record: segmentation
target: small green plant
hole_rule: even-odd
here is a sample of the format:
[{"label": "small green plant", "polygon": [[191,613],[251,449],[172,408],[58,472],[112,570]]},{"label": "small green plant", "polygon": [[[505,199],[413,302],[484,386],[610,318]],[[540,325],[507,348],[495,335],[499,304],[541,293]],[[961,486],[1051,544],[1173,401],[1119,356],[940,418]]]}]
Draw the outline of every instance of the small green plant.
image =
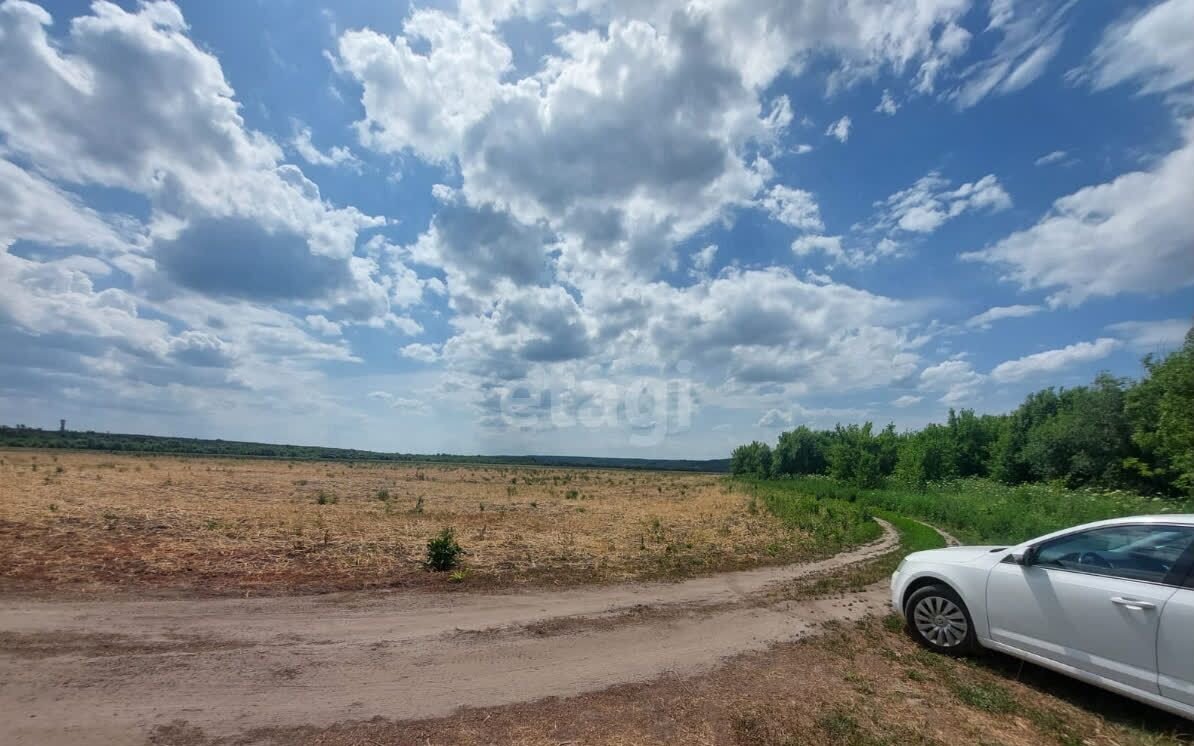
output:
[{"label": "small green plant", "polygon": [[377,491],[376,496],[377,500],[388,501],[390,497],[389,490],[384,488]]},{"label": "small green plant", "polygon": [[333,493],[321,489],[317,494],[316,499],[316,503],[319,505],[337,504],[338,500],[337,496]]},{"label": "small green plant", "polygon": [[447,572],[457,568],[461,557],[466,551],[457,543],[453,528],[443,528],[440,533],[427,542],[427,556],[423,566],[428,570],[436,572]]},{"label": "small green plant", "polygon": [[463,568],[451,572],[448,578],[449,582],[460,583],[467,579],[469,572],[468,568]]},{"label": "small green plant", "polygon": [[574,489],[569,489],[565,495],[565,499],[574,500],[580,498],[580,493]]}]

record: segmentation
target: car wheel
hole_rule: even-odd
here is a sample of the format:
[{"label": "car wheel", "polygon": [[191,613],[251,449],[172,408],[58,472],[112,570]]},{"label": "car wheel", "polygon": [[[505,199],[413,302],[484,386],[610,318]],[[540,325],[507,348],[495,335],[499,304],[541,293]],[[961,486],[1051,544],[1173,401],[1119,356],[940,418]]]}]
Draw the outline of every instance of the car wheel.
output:
[{"label": "car wheel", "polygon": [[973,622],[963,600],[950,588],[943,585],[933,585],[918,589],[908,599],[905,610],[908,631],[920,644],[933,651],[954,655],[963,655],[975,652],[977,648]]}]

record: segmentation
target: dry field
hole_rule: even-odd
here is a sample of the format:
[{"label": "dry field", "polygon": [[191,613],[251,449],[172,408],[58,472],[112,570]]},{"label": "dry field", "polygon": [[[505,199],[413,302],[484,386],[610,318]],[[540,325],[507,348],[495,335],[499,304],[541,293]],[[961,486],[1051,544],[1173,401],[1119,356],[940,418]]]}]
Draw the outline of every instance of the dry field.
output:
[{"label": "dry field", "polygon": [[[11,591],[261,593],[309,592],[372,587],[478,588],[520,584],[571,584],[687,575],[811,557],[834,550],[788,529],[745,495],[733,492],[717,475],[508,467],[308,462],[11,450],[0,452],[0,590]],[[421,567],[427,539],[444,527],[453,527],[466,552],[464,577],[425,572]]]}]

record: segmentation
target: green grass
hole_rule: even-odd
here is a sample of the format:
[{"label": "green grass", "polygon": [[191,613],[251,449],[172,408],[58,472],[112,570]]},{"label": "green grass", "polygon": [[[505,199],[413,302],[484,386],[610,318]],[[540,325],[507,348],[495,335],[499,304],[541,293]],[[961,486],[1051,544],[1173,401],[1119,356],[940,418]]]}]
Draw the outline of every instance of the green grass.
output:
[{"label": "green grass", "polygon": [[807,494],[798,488],[795,482],[787,480],[737,480],[751,495],[751,505],[759,501],[788,527],[808,534],[819,551],[836,552],[843,548],[873,541],[881,535],[881,529],[871,518],[872,512],[864,506],[833,498],[823,499]]},{"label": "green grass", "polygon": [[1072,490],[1047,484],[1007,485],[984,479],[962,479],[918,489],[894,486],[881,489],[865,490],[842,485],[825,477],[803,477],[766,483],[784,485],[783,490],[819,499],[850,503],[866,509],[881,509],[927,521],[952,533],[969,542],[1016,543],[1056,530],[1092,521],[1129,515],[1194,512],[1194,502],[1148,497],[1120,491]]},{"label": "green grass", "polygon": [[945,541],[933,528],[913,519],[885,510],[878,509],[873,511],[876,516],[889,522],[896,528],[900,535],[901,557],[907,554],[918,551],[941,548],[945,546]]},{"label": "green grass", "polygon": [[983,711],[995,714],[1004,714],[1013,712],[1018,709],[1018,704],[1015,698],[1005,687],[993,682],[953,682],[953,692],[961,702]]},{"label": "green grass", "polygon": [[854,565],[840,571],[798,582],[785,591],[788,598],[811,598],[840,593],[859,591],[890,576],[904,556],[913,552],[944,547],[945,543],[941,536],[931,528],[914,520],[885,511],[877,510],[874,515],[891,523],[899,533],[900,543],[898,550],[874,559]]}]

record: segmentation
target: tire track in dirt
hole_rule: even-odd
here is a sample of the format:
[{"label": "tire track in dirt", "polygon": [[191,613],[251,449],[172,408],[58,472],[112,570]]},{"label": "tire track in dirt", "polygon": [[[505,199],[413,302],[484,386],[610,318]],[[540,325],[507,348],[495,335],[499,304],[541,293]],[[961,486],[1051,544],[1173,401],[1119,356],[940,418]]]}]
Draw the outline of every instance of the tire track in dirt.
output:
[{"label": "tire track in dirt", "polygon": [[[213,735],[228,735],[259,727],[317,725],[378,716],[401,719],[442,716],[461,706],[490,706],[586,692],[666,674],[691,675],[712,667],[722,658],[808,635],[826,621],[855,619],[886,606],[886,590],[877,588],[842,598],[763,605],[749,602],[773,585],[855,564],[891,552],[899,543],[894,529],[885,523],[881,540],[818,562],[716,575],[674,583],[646,583],[515,594],[441,594],[347,593],[316,597],[95,602],[11,601],[0,608],[0,709],[13,715],[0,722],[0,741],[9,744],[80,744],[137,742],[154,728],[182,719]],[[640,608],[675,607],[678,613],[644,617],[640,624],[602,624],[602,620]],[[463,634],[497,630],[516,631],[557,624],[560,634]],[[38,646],[38,656],[22,655],[23,640]],[[46,654],[56,636],[62,641],[62,655]],[[88,640],[103,640],[107,649],[90,649]],[[128,654],[111,655],[113,644],[127,648]]]}]

